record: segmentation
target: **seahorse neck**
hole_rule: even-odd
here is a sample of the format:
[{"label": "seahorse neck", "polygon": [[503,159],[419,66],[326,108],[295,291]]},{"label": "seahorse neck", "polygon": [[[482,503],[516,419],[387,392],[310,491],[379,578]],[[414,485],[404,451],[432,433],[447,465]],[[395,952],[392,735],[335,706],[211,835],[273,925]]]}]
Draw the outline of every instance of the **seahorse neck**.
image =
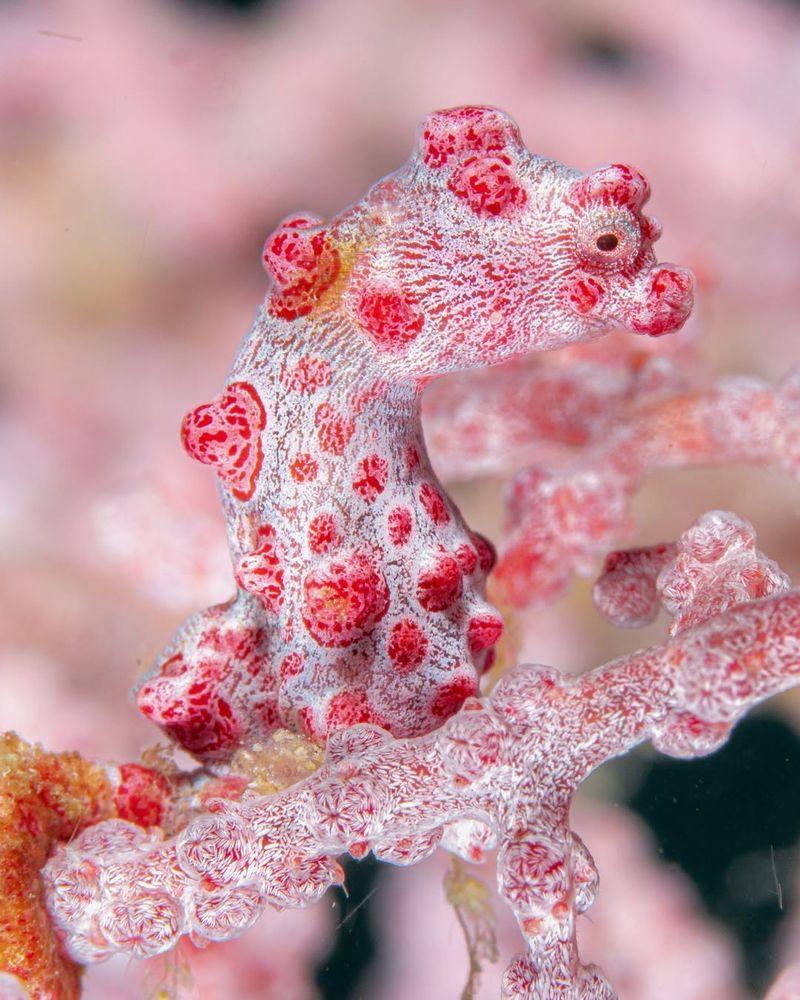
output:
[{"label": "seahorse neck", "polygon": [[295,525],[303,512],[333,511],[342,529],[342,539],[380,534],[383,529],[369,523],[381,501],[391,495],[413,506],[421,477],[433,480],[422,436],[420,409],[421,384],[416,380],[389,379],[375,363],[375,351],[357,341],[362,335],[332,313],[324,323],[303,318],[290,323],[272,318],[262,309],[229,374],[229,385],[240,381],[252,386],[263,403],[266,413],[261,471],[254,496],[238,506],[242,516],[231,517],[230,541],[236,558],[259,543],[251,530],[240,531],[242,520],[258,525]]}]

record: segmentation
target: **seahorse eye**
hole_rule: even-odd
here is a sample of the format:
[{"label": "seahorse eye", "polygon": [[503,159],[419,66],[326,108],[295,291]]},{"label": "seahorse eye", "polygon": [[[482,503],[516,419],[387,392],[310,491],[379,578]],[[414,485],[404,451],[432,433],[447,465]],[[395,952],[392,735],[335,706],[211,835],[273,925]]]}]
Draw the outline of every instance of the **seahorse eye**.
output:
[{"label": "seahorse eye", "polygon": [[617,249],[619,242],[619,237],[613,233],[605,233],[596,238],[595,244],[598,250],[604,253],[610,253]]}]

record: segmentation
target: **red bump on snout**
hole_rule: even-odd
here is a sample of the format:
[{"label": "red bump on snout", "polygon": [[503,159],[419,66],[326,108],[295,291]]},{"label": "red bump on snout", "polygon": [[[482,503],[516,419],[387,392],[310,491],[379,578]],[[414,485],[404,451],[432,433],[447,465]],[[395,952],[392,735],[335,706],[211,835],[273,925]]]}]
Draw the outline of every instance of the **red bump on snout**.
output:
[{"label": "red bump on snout", "polygon": [[692,309],[694,280],[690,271],[670,266],[662,266],[653,269],[645,275],[641,290],[638,295],[631,314],[627,321],[629,328],[635,332],[652,336],[658,336],[678,330],[688,318]]}]

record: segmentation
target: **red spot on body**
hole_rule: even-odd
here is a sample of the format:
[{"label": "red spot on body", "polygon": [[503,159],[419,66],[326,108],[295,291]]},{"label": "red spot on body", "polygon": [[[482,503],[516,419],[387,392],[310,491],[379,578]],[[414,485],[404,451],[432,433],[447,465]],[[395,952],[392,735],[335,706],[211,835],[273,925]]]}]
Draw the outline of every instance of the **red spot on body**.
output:
[{"label": "red spot on body", "polygon": [[587,275],[583,275],[572,280],[567,289],[567,300],[571,309],[580,315],[587,315],[597,308],[607,296],[603,283],[597,279]]},{"label": "red spot on body", "polygon": [[353,481],[353,488],[366,502],[373,502],[384,490],[387,482],[389,469],[388,462],[380,456],[373,454],[365,458],[359,462],[356,477]]},{"label": "red spot on body", "polygon": [[469,576],[476,570],[478,563],[478,556],[474,548],[470,545],[464,543],[457,548],[455,555],[464,576]]},{"label": "red spot on body", "polygon": [[249,500],[255,490],[255,482],[262,463],[262,449],[260,435],[266,424],[266,416],[262,402],[255,388],[247,382],[237,382],[229,385],[224,393],[211,402],[197,407],[184,417],[181,430],[182,443],[188,454],[200,462],[214,466],[218,475],[229,487],[234,496],[241,500]]},{"label": "red spot on body", "polygon": [[334,408],[331,404],[325,403],[318,407],[315,414],[315,422],[321,449],[326,452],[340,456],[344,453],[345,448],[355,432],[355,421],[350,417],[346,417]]},{"label": "red spot on body", "polygon": [[447,524],[450,520],[450,515],[443,499],[438,490],[429,483],[423,483],[420,488],[419,494],[421,503],[424,509],[433,523],[439,525]]},{"label": "red spot on body", "polygon": [[379,348],[392,352],[402,351],[414,340],[421,331],[424,321],[422,314],[415,309],[416,301],[409,295],[397,290],[382,288],[366,288],[362,294],[356,310],[357,319],[361,327]]},{"label": "red spot on body", "polygon": [[322,554],[329,551],[340,544],[341,539],[334,516],[329,513],[323,513],[314,516],[310,522],[308,532],[309,546],[314,554]]},{"label": "red spot on body", "polygon": [[279,725],[280,719],[280,713],[277,698],[271,697],[253,706],[254,713],[257,717],[259,725],[262,730],[271,731],[275,729]]},{"label": "red spot on body", "polygon": [[369,632],[377,621],[385,615],[389,602],[389,593],[385,579],[370,557],[361,552],[355,552],[347,557],[331,559],[324,565],[311,571],[305,578],[302,617],[307,630],[321,645],[329,647],[348,646]]},{"label": "red spot on body", "polygon": [[280,379],[286,390],[299,392],[302,394],[311,395],[319,389],[329,385],[332,377],[331,366],[327,360],[303,356],[295,365],[284,367],[280,373]]},{"label": "red spot on body", "polygon": [[284,679],[298,675],[302,672],[304,663],[302,655],[296,652],[287,655],[281,662],[279,669],[279,676]]},{"label": "red spot on body", "polygon": [[403,506],[397,506],[390,511],[387,520],[388,531],[391,542],[397,546],[403,545],[408,542],[412,528],[412,516],[410,510]]},{"label": "red spot on body", "polygon": [[314,514],[308,527],[308,542],[310,550],[318,555],[329,551],[342,542],[333,514]]},{"label": "red spot on body", "polygon": [[420,666],[424,659],[428,648],[428,641],[425,635],[418,625],[412,619],[402,619],[393,625],[390,633],[388,647],[388,655],[398,673],[406,673]]},{"label": "red spot on body", "polygon": [[416,594],[418,602],[425,610],[435,612],[446,610],[461,596],[463,589],[461,572],[458,562],[453,556],[443,552],[438,555],[432,565],[422,570],[418,577]]},{"label": "red spot on body", "polygon": [[307,453],[299,453],[292,461],[289,466],[290,475],[299,483],[312,481],[316,478],[318,471],[318,464],[315,458],[311,455]]}]

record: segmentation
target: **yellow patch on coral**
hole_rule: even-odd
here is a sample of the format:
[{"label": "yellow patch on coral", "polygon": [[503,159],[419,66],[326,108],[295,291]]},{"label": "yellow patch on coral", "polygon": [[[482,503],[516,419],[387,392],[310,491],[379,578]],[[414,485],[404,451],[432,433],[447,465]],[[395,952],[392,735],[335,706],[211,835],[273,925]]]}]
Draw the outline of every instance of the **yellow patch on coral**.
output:
[{"label": "yellow patch on coral", "polygon": [[80,996],[80,968],[62,954],[45,908],[40,871],[56,841],[67,841],[86,826],[113,814],[112,788],[103,768],[87,761],[75,752],[48,753],[25,742],[13,733],[0,734],[0,969],[17,977],[32,996],[46,997],[50,1000],[74,1000]]}]

